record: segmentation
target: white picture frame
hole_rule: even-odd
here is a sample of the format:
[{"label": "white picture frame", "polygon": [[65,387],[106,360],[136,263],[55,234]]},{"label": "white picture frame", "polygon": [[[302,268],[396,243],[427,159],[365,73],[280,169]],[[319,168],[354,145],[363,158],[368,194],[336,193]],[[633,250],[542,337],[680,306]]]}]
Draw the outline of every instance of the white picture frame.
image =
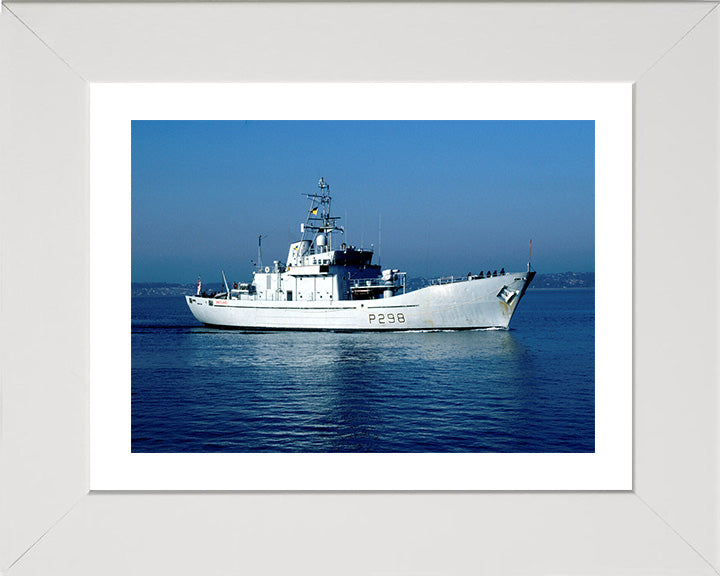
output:
[{"label": "white picture frame", "polygon": [[[298,5],[90,5],[11,3],[2,9],[0,74],[12,89],[3,94],[3,129],[2,292],[2,506],[0,568],[5,574],[201,572],[326,573],[449,573],[479,570],[494,573],[715,574],[719,565],[717,461],[718,455],[716,371],[717,217],[717,45],[720,23],[715,2],[646,4],[556,4],[367,5],[351,15],[353,31],[378,31],[372,42],[349,33],[346,5],[317,4],[300,13]],[[255,80],[423,80],[630,81],[635,82],[635,291],[634,490],[620,493],[280,493],[160,494],[88,493],[87,400],[87,108],[87,82],[179,80],[184,68],[190,81],[226,81],[234,74]],[[38,298],[33,271],[67,287],[60,300],[19,310],[17,282]],[[199,41],[186,31],[195,30],[209,64],[203,69],[198,51],[172,51],[174,36]],[[668,280],[689,271],[698,280],[675,301]],[[298,44],[298,29],[328,32],[334,48],[326,53],[324,40]],[[669,331],[659,309],[675,313],[692,310],[681,330]],[[230,53],[238,64],[234,69],[216,55]],[[245,33],[234,39],[224,33],[231,24]],[[502,42],[509,32],[523,36],[519,42]],[[216,19],[209,11],[225,11],[228,17]],[[270,46],[261,40],[283,38]]]}]

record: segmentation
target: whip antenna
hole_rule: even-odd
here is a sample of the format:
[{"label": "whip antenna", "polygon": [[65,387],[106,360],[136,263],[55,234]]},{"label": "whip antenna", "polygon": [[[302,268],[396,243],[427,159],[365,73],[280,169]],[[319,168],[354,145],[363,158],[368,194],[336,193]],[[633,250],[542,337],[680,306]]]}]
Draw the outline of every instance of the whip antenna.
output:
[{"label": "whip antenna", "polygon": [[531,270],[531,256],[532,240],[530,240],[529,245],[529,253],[528,258],[527,271],[530,272]]},{"label": "whip antenna", "polygon": [[258,235],[258,267],[259,271],[262,271],[262,262],[261,247],[261,243],[262,235]]}]

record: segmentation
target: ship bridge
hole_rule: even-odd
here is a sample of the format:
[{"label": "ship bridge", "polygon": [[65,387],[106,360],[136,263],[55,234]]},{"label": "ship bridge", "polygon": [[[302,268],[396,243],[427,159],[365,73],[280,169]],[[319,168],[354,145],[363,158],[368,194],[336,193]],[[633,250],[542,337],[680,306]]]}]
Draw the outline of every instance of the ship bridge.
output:
[{"label": "ship bridge", "polygon": [[326,265],[351,266],[366,267],[371,265],[373,254],[371,250],[358,249],[353,246],[346,246],[344,243],[339,250],[330,250],[323,246],[317,248],[307,240],[292,243],[289,250],[287,262],[288,266],[303,266]]}]

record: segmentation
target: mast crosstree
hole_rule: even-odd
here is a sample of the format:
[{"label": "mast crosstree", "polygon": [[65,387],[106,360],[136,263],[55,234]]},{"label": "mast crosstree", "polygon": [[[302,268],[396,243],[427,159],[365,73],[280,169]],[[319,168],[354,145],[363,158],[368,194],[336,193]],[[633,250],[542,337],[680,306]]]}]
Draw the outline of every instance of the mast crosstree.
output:
[{"label": "mast crosstree", "polygon": [[305,194],[311,201],[310,207],[306,221],[301,227],[302,235],[301,240],[307,240],[306,234],[311,233],[313,242],[318,235],[323,234],[326,236],[328,250],[332,250],[332,232],[337,231],[344,233],[344,228],[336,225],[336,221],[341,219],[338,217],[332,216],[330,211],[332,198],[329,193],[330,187],[321,176],[318,185],[320,192],[312,194]]}]

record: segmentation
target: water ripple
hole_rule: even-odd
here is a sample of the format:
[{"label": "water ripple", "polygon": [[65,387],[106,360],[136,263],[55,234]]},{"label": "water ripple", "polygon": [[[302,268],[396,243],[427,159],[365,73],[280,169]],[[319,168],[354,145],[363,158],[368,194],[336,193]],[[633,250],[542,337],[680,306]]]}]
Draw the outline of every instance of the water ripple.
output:
[{"label": "water ripple", "polygon": [[594,448],[594,292],[588,291],[529,292],[510,330],[447,331],[394,333],[246,332],[216,330],[190,324],[184,300],[171,298],[133,299],[132,350],[132,449],[136,452],[546,452],[592,452]]}]

